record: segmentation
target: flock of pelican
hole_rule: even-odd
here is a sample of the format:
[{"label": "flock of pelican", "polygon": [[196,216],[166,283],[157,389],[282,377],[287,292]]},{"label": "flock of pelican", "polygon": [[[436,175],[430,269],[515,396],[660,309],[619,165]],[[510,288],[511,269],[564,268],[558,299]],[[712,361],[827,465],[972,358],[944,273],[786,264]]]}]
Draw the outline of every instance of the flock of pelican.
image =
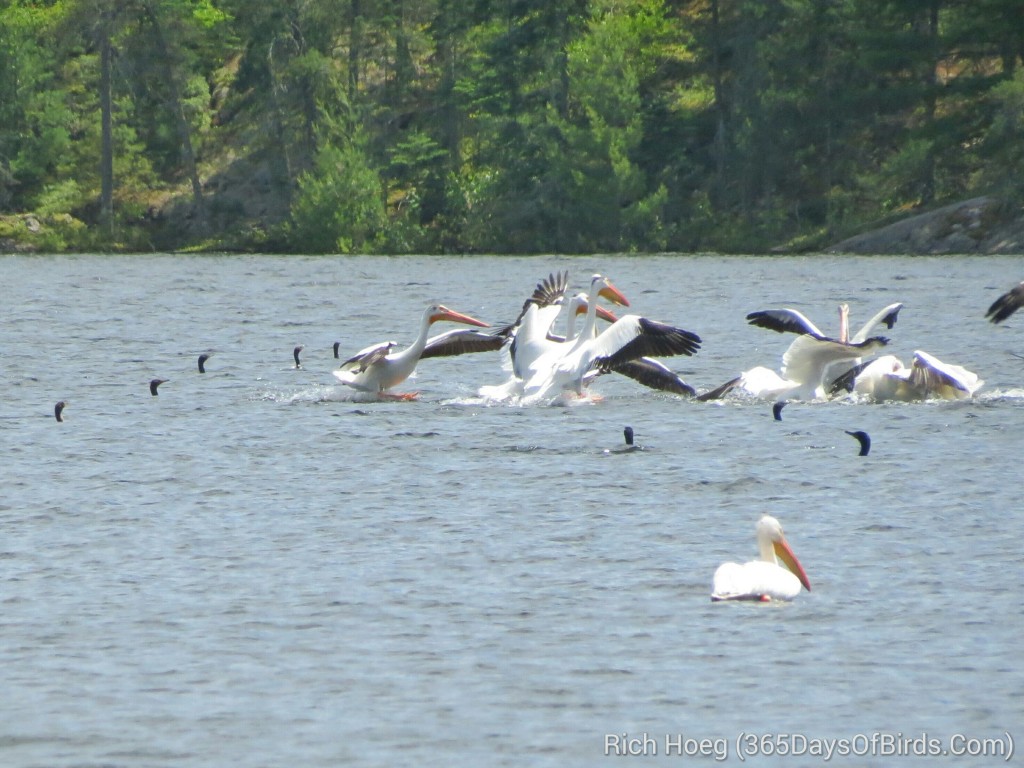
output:
[{"label": "flock of pelican", "polygon": [[[784,353],[780,373],[765,367],[753,367],[702,396],[656,358],[695,354],[701,347],[701,338],[694,332],[634,314],[618,316],[598,303],[603,299],[618,307],[629,307],[629,301],[606,276],[593,275],[588,291],[568,296],[568,273],[558,273],[540,281],[513,323],[499,328],[435,302],[425,309],[415,341],[402,349],[392,340],[366,347],[340,364],[333,374],[342,384],[379,399],[412,400],[417,394],[392,391],[412,375],[421,359],[490,351],[504,351],[508,380],[501,385],[481,388],[482,396],[524,404],[588,397],[588,387],[597,376],[612,373],[627,376],[648,387],[702,400],[716,400],[734,389],[776,400],[772,411],[779,421],[787,398],[819,400],[852,391],[876,400],[958,399],[972,396],[983,383],[976,374],[917,350],[909,367],[893,355],[874,356],[889,343],[887,337],[872,335],[878,326],[893,329],[903,304],[895,303],[883,308],[851,336],[848,305],[839,305],[839,333],[830,337],[800,312],[789,308],[754,311],[745,317],[750,325],[797,336]],[[756,525],[759,559],[743,564],[725,563],[714,572],[712,600],[792,600],[802,589],[811,590],[807,574],[787,542],[778,519],[765,514]],[[993,324],[1004,321],[1024,305],[1023,281],[993,302],[985,315]],[[472,327],[429,336],[434,323],[443,321]],[[860,431],[848,433],[860,441],[862,457],[870,450],[870,437]],[[624,452],[638,450],[631,427],[626,427]],[[65,400],[54,406],[55,420],[62,422]],[[554,325],[564,309],[565,333],[558,333]],[[154,397],[165,379],[152,379],[149,386]],[[208,353],[199,356],[198,371],[204,374]],[[293,349],[295,365],[299,369],[301,345]],[[334,344],[334,356],[340,359],[338,342]],[[599,329],[598,319],[609,324]]]},{"label": "flock of pelican", "polygon": [[[630,303],[606,276],[593,275],[588,292],[567,297],[568,274],[552,274],[538,284],[513,324],[485,331],[489,324],[436,303],[426,307],[415,342],[401,350],[393,340],[372,345],[343,362],[333,375],[345,385],[381,398],[412,399],[417,393],[396,394],[389,391],[409,378],[420,359],[505,349],[509,378],[504,384],[480,389],[483,396],[525,404],[586,397],[589,384],[600,374],[615,373],[628,376],[648,387],[694,397],[695,390],[655,358],[694,354],[701,348],[701,337],[690,331],[631,313],[620,317],[598,303],[602,299],[622,308]],[[736,387],[756,397],[772,397],[776,420],[787,398],[822,400],[843,392],[855,392],[878,401],[890,400],[955,399],[971,397],[983,383],[977,375],[960,366],[948,364],[918,349],[909,367],[893,355],[876,356],[889,343],[886,337],[872,334],[880,325],[891,331],[903,306],[898,302],[882,308],[852,335],[849,331],[849,306],[839,305],[839,332],[831,337],[801,313],[791,308],[759,310],[746,315],[750,325],[797,336],[783,355],[780,373],[765,367],[754,367],[699,398],[715,400]],[[712,601],[790,601],[810,585],[806,572],[789,545],[777,518],[764,514],[755,527],[760,558],[743,564],[728,562],[720,566],[713,575]],[[1024,303],[1024,281],[992,303],[987,315],[994,324],[1005,320]],[[439,320],[474,326],[429,337],[431,325]],[[847,433],[860,441],[862,457],[870,450],[870,436],[859,431]],[[636,450],[631,427],[625,428],[626,451]],[[564,309],[565,334],[556,333],[555,324]],[[604,329],[597,327],[599,318],[609,323]],[[580,330],[575,327],[580,315],[584,315]]]},{"label": "flock of pelican", "polygon": [[[585,398],[591,381],[600,374],[615,373],[628,376],[652,388],[692,396],[696,391],[655,358],[694,354],[702,346],[698,334],[632,313],[618,317],[598,303],[602,298],[617,306],[629,306],[629,301],[606,276],[593,275],[589,292],[567,296],[568,273],[552,274],[538,284],[513,323],[493,330],[487,323],[439,304],[428,305],[422,317],[419,332],[412,344],[400,350],[395,341],[385,341],[363,349],[342,363],[333,374],[340,382],[360,392],[384,399],[415,399],[416,393],[398,393],[391,391],[410,376],[421,359],[503,350],[508,354],[504,366],[511,372],[507,383],[480,389],[485,397],[527,404],[555,401],[564,397]],[[439,320],[474,326],[429,337],[431,325]],[[566,317],[564,335],[557,332],[555,323],[563,311]],[[598,318],[610,323],[599,330]],[[584,317],[578,331],[576,325],[580,315]]]},{"label": "flock of pelican", "polygon": [[[491,351],[503,351],[507,380],[500,385],[480,387],[483,398],[526,405],[580,399],[600,399],[590,395],[588,387],[599,375],[613,373],[629,377],[647,387],[701,400],[715,400],[734,390],[757,398],[823,400],[852,392],[875,401],[971,398],[984,382],[974,373],[958,365],[947,363],[922,350],[916,350],[909,366],[894,355],[878,355],[890,342],[885,336],[874,335],[877,328],[893,329],[903,304],[894,302],[879,311],[854,333],[849,332],[849,305],[840,304],[838,333],[829,336],[799,311],[789,308],[758,310],[745,316],[750,325],[796,336],[783,354],[780,371],[758,365],[701,395],[657,358],[695,354],[702,346],[697,333],[635,314],[616,315],[600,303],[602,299],[615,307],[629,307],[629,301],[607,276],[593,275],[588,291],[568,295],[568,273],[556,273],[540,281],[513,323],[499,328],[439,304],[432,304],[425,309],[415,341],[403,348],[391,340],[369,346],[343,362],[332,374],[342,383],[363,394],[382,399],[415,399],[416,392],[398,393],[393,390],[412,375],[421,359]],[[993,323],[1007,319],[1024,301],[1024,282],[999,298],[987,312]],[[431,325],[442,320],[473,327],[430,336]],[[555,328],[561,315],[565,316],[563,333]]]}]

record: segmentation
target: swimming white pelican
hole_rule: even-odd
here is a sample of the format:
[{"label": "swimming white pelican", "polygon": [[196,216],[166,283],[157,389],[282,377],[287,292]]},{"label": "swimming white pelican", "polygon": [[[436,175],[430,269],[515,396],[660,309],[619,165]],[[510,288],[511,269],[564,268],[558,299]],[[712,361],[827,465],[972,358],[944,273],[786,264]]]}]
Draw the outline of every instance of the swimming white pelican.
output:
[{"label": "swimming white pelican", "polygon": [[799,399],[828,399],[831,381],[830,368],[837,363],[855,362],[863,356],[876,351],[888,344],[888,339],[881,337],[872,337],[858,343],[843,343],[837,340],[806,335],[801,335],[794,340],[783,356],[782,375],[762,366],[745,371],[741,376],[740,386],[754,397],[787,397]]},{"label": "swimming white pelican", "polygon": [[747,314],[749,324],[783,333],[787,332],[800,334],[783,355],[782,376],[765,367],[756,367],[741,374],[741,386],[750,394],[760,397],[787,397],[817,399],[825,399],[834,391],[833,382],[859,363],[862,357],[879,349],[889,343],[887,338],[869,336],[874,327],[882,323],[892,328],[903,305],[896,303],[883,308],[851,337],[848,332],[848,304],[839,305],[840,328],[838,338],[829,338],[802,313],[790,308],[764,310]]},{"label": "swimming white pelican", "polygon": [[[650,357],[642,357],[637,359],[623,361],[608,371],[626,376],[649,388],[690,397],[695,396],[697,391],[661,362]],[[574,320],[577,315],[585,313],[589,307],[589,298],[586,293],[579,292],[569,300],[565,341],[573,341],[576,337]],[[599,305],[597,309],[598,317],[612,323],[618,319],[615,315]],[[596,327],[591,333],[596,336]]]},{"label": "swimming white pelican", "polygon": [[[828,338],[818,327],[799,311],[789,308],[757,311],[746,315],[749,324],[783,333],[805,334],[821,338]],[[845,303],[838,305],[839,319],[839,331],[836,340],[842,343],[858,344],[867,341],[876,326],[884,324],[889,331],[895,326],[903,303],[890,304],[878,312],[855,333],[850,336],[849,329],[849,306]],[[860,358],[852,358],[830,364],[823,374],[823,379],[827,382],[833,382],[860,363]],[[835,388],[830,386],[827,394],[834,394]]]},{"label": "swimming white pelican", "polygon": [[1012,315],[1024,305],[1024,282],[1022,282],[999,297],[991,304],[986,314],[992,323],[998,323],[1004,321]]},{"label": "swimming white pelican", "polygon": [[[801,586],[810,591],[811,587],[805,571],[787,543],[781,525],[777,519],[769,515],[764,515],[757,524],[756,528],[760,559],[741,564],[728,562],[719,566],[713,577],[712,601],[737,600],[791,600],[800,593]],[[784,567],[777,560],[782,560]]]},{"label": "swimming white pelican", "polygon": [[860,342],[843,342],[832,339],[803,335],[794,340],[783,356],[782,374],[789,380],[800,383],[790,394],[797,397],[809,397],[822,400],[830,395],[826,388],[833,380],[837,364],[856,364],[863,356],[876,352],[889,343],[886,337],[872,337]]},{"label": "swimming white pelican", "polygon": [[341,382],[358,390],[398,399],[413,399],[417,393],[391,395],[385,391],[404,381],[413,373],[426,345],[428,332],[433,323],[443,320],[481,327],[490,327],[487,323],[452,310],[440,304],[431,304],[424,310],[417,338],[411,345],[398,352],[391,351],[398,343],[391,341],[382,342],[363,349],[343,363],[333,374]]},{"label": "swimming white pelican", "polygon": [[[597,316],[613,323],[617,318],[595,302],[590,302],[586,294],[577,294],[569,302],[565,337],[559,337],[552,332],[553,325],[564,304],[564,293],[567,283],[567,272],[556,285],[561,288],[556,295],[548,289],[551,281],[539,283],[533,295],[525,304],[514,333],[510,348],[513,375],[525,381],[537,373],[534,366],[541,357],[554,355],[557,350],[564,349],[563,343],[576,341],[575,320],[577,315],[586,313],[588,319],[581,333],[595,334]],[[609,280],[596,275],[592,278],[591,295],[600,296],[619,306],[629,306],[629,301]]]},{"label": "swimming white pelican", "polygon": [[[483,386],[479,390],[480,395],[488,399],[504,401],[521,396],[523,388],[523,375],[530,375],[530,368],[537,357],[560,347],[575,338],[575,317],[590,310],[588,302],[580,298],[586,294],[578,294],[566,304],[565,293],[568,282],[568,272],[551,274],[538,283],[532,295],[526,300],[520,313],[514,322],[493,333],[507,341],[507,353],[502,366],[511,374],[504,384]],[[483,336],[479,331],[461,330],[428,341],[425,356],[432,351],[436,339],[445,346],[464,343],[463,334]],[[561,336],[553,331],[554,324],[563,307],[567,309],[566,336]],[[629,304],[624,296],[612,286],[603,289],[602,295],[617,304]],[[613,323],[618,318],[603,307],[597,306],[596,315]],[[484,343],[474,340],[469,342],[475,347],[467,351],[484,351]]]},{"label": "swimming white pelican", "polygon": [[960,366],[945,363],[926,352],[917,350],[909,368],[896,356],[886,355],[873,360],[859,371],[853,381],[852,388],[854,392],[870,397],[879,402],[891,400],[908,402],[929,399],[944,399],[949,400],[970,398],[985,383],[976,374]]},{"label": "swimming white pelican", "polygon": [[[597,374],[612,371],[618,366],[628,361],[650,356],[693,355],[700,347],[700,337],[689,331],[635,315],[621,317],[599,334],[595,334],[597,303],[590,301],[583,328],[568,350],[557,348],[544,353],[533,362],[524,386],[524,398],[530,402],[556,397],[567,391],[581,397],[586,382]],[[604,289],[613,286],[605,276],[593,275],[589,295],[596,296]]]}]

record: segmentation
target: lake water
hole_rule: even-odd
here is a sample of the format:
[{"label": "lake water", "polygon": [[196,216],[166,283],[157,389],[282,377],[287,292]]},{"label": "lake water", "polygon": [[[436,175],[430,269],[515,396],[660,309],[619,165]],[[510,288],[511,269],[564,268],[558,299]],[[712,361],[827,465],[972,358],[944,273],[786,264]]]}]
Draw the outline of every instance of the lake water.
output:
[{"label": "lake water", "polygon": [[[958,752],[1003,749],[1024,739],[1021,462],[1024,428],[1024,315],[994,327],[983,318],[990,301],[1024,277],[1022,258],[719,257],[351,258],[84,255],[0,257],[4,311],[0,329],[0,427],[4,461],[0,501],[0,764],[6,766],[550,766],[738,762],[816,766],[826,745],[861,754],[832,758],[837,764],[890,766],[920,746]],[[520,407],[483,402],[476,388],[506,379],[497,353],[424,361],[409,388],[421,391],[418,402],[359,403],[332,378],[334,341],[344,356],[381,339],[411,341],[425,304],[433,299],[493,323],[512,320],[538,279],[568,268],[573,287],[584,287],[595,270],[611,276],[637,312],[698,332],[705,342],[698,356],[667,361],[700,391],[755,365],[777,367],[790,338],[748,326],[743,316],[752,310],[791,305],[833,330],[839,301],[850,302],[852,328],[893,300],[906,303],[888,349],[907,360],[916,348],[977,372],[987,382],[972,401],[880,405],[847,401],[789,405],[775,422],[768,403],[735,397],[714,404],[683,400],[607,375],[593,385],[604,401],[575,407]],[[710,603],[710,583],[718,563],[755,557],[754,523],[764,511],[779,517],[814,589],[788,604]],[[998,755],[934,756],[914,764],[995,765]],[[646,451],[615,454],[628,423]],[[871,455],[858,458],[854,428],[873,436]],[[196,356],[210,350],[206,374],[197,373]],[[52,417],[56,401],[67,400],[63,424]],[[147,382],[169,379],[152,398]],[[645,752],[621,763],[614,753]],[[301,370],[291,357],[303,343]]]}]

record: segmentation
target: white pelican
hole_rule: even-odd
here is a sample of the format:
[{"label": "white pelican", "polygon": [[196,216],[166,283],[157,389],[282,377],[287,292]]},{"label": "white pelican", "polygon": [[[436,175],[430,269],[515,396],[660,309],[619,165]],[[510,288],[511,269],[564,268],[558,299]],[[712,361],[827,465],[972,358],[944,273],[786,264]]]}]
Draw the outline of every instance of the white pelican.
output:
[{"label": "white pelican", "polygon": [[[797,310],[788,308],[757,311],[746,315],[749,324],[783,333],[805,334],[820,338],[828,338],[825,334],[805,316]],[[890,304],[878,312],[870,319],[854,334],[849,335],[849,306],[843,303],[838,306],[839,318],[839,331],[836,340],[842,343],[858,344],[867,341],[876,326],[884,324],[889,331],[895,326],[903,303]],[[829,365],[823,376],[827,382],[833,382],[861,362],[859,358],[853,358]],[[828,394],[833,394],[836,386],[831,386]]]},{"label": "white pelican", "polygon": [[[607,371],[626,376],[651,389],[692,397],[696,395],[696,391],[673,371],[659,361],[649,357],[642,357],[637,359],[624,361]],[[574,320],[577,315],[585,313],[589,307],[589,298],[586,293],[581,292],[574,295],[569,301],[565,341],[573,341],[576,337]],[[598,317],[609,322],[613,323],[619,318],[599,305],[597,309]],[[596,327],[591,333],[596,337]]]},{"label": "white pelican", "polygon": [[[588,302],[582,298],[586,294],[577,294],[567,305],[566,336],[559,336],[552,329],[558,315],[565,306],[565,292],[568,282],[568,272],[552,274],[538,283],[533,293],[525,302],[517,320],[492,334],[508,342],[508,354],[502,366],[510,372],[509,379],[501,385],[480,387],[480,396],[495,400],[506,400],[521,396],[523,387],[523,374],[530,376],[530,368],[535,360],[547,352],[561,347],[566,341],[575,339],[575,317],[590,310]],[[464,351],[482,351],[498,347],[475,338],[467,342],[467,335],[478,337],[485,335],[477,331],[461,330],[428,340],[426,355],[432,352],[438,341],[446,348],[454,344],[469,343],[474,347]],[[613,286],[602,289],[602,295],[615,303],[628,305],[628,300]],[[613,323],[618,318],[600,305],[596,307],[596,315]]]},{"label": "white pelican", "polygon": [[[552,327],[563,305],[567,276],[567,272],[558,283],[561,289],[556,295],[545,289],[551,284],[540,283],[531,298],[526,301],[510,346],[513,376],[525,381],[537,373],[535,365],[540,358],[556,354],[557,350],[564,349],[563,343],[576,341],[575,319],[578,314],[586,313],[587,317],[581,334],[596,335],[596,317],[614,322],[617,318],[595,302],[590,302],[586,294],[578,294],[570,300],[565,337],[559,337],[552,333]],[[608,280],[596,274],[591,281],[591,295],[603,297],[620,306],[629,306],[629,300]]]},{"label": "white pelican", "polygon": [[[529,378],[525,381],[524,396],[529,403],[555,397],[567,392],[581,396],[586,383],[597,374],[612,371],[625,362],[648,356],[693,355],[700,347],[701,339],[694,333],[635,315],[627,315],[618,319],[602,332],[595,336],[597,302],[590,301],[583,329],[567,351],[561,348],[547,351],[534,361]],[[595,296],[611,285],[609,279],[596,274],[592,279],[590,295]]]},{"label": "white pelican", "polygon": [[834,364],[857,360],[867,354],[877,351],[888,343],[888,339],[881,337],[872,337],[857,343],[844,343],[837,340],[806,335],[801,335],[794,340],[783,356],[782,375],[762,366],[745,371],[741,376],[740,386],[750,394],[759,397],[789,397],[799,399],[827,399],[830,390],[826,386],[832,382],[829,371]]},{"label": "white pelican", "polygon": [[741,387],[751,394],[760,397],[786,397],[817,399],[825,399],[834,391],[833,382],[850,368],[857,365],[862,357],[879,349],[889,343],[885,337],[869,337],[874,327],[882,323],[892,328],[903,305],[896,303],[883,308],[851,337],[848,332],[848,304],[839,305],[840,328],[838,338],[829,338],[803,314],[791,308],[765,310],[749,313],[746,318],[750,324],[783,333],[799,333],[783,356],[782,376],[765,367],[754,367],[741,375]]},{"label": "white pelican", "polygon": [[[740,377],[736,377],[713,389],[700,395],[696,395],[696,390],[660,361],[650,357],[642,357],[637,359],[624,361],[600,373],[613,372],[628,377],[651,389],[692,397],[699,401],[708,401],[720,399],[740,383]],[[575,339],[574,322],[575,315],[583,314],[588,309],[589,299],[586,293],[579,292],[570,301],[566,341]],[[609,322],[614,322],[619,318],[599,305],[597,309],[598,317]],[[596,337],[596,328],[593,333]]]},{"label": "white pelican", "polygon": [[390,351],[398,344],[392,341],[382,342],[366,348],[344,362],[333,374],[341,382],[358,390],[398,399],[414,399],[417,393],[390,395],[385,391],[401,383],[413,373],[427,343],[427,335],[432,324],[443,320],[481,327],[490,327],[486,323],[438,304],[431,304],[424,310],[418,335],[414,342],[403,350],[395,352]]},{"label": "white pelican", "polygon": [[[567,334],[574,334],[576,315],[584,311],[587,317],[581,334],[570,340],[555,335],[551,329],[564,303],[564,292],[568,275],[560,275],[539,283],[533,295],[526,302],[516,323],[509,349],[510,359],[506,367],[511,368],[511,377],[502,385],[481,387],[479,393],[488,399],[505,400],[523,397],[526,382],[531,381],[548,371],[553,363],[580,342],[584,335],[592,337],[598,314],[613,322],[617,318],[594,302],[571,301],[575,308],[568,313]],[[628,299],[606,278],[596,275],[591,280],[592,295],[602,295],[617,304],[628,306]]]},{"label": "white pelican", "polygon": [[1012,315],[1024,305],[1024,282],[1022,282],[999,297],[991,304],[986,314],[992,323],[998,323],[1004,321]]},{"label": "white pelican", "polygon": [[831,339],[803,335],[794,340],[783,356],[782,374],[789,380],[800,382],[793,395],[823,399],[829,396],[825,386],[832,383],[836,364],[855,364],[864,356],[879,350],[889,343],[885,337],[872,337],[860,342],[843,342]]},{"label": "white pelican", "polygon": [[[713,578],[712,601],[735,600],[791,600],[800,593],[801,585],[810,592],[811,588],[806,573],[786,541],[781,525],[777,519],[769,515],[764,515],[757,524],[756,528],[760,559],[741,564],[728,562],[718,567]],[[784,567],[777,560],[782,560]]]},{"label": "white pelican", "polygon": [[907,402],[929,399],[944,399],[949,400],[970,398],[985,383],[976,374],[960,366],[947,364],[918,349],[909,368],[897,356],[885,355],[872,361],[857,372],[852,385],[852,391],[880,402],[890,400]]}]

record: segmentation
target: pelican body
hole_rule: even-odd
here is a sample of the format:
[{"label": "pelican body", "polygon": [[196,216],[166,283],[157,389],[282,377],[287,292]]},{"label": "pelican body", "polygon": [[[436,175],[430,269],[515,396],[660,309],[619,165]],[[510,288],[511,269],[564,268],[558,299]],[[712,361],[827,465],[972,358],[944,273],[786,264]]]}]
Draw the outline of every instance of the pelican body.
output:
[{"label": "pelican body", "polygon": [[876,352],[889,342],[884,336],[868,336],[877,325],[884,324],[890,329],[895,325],[902,303],[896,303],[883,308],[853,335],[849,335],[849,307],[845,303],[839,306],[839,333],[837,338],[828,337],[802,313],[790,308],[763,310],[747,314],[748,323],[781,333],[799,334],[783,355],[782,376],[765,367],[757,367],[742,373],[742,386],[750,394],[761,397],[786,397],[814,399],[826,399],[834,390],[833,382],[859,363],[863,356]]},{"label": "pelican body", "polygon": [[[552,326],[561,310],[564,298],[564,279],[561,291],[555,298],[549,294],[541,294],[539,301],[537,290],[525,308],[510,348],[513,374],[524,381],[533,377],[561,355],[566,353],[579,340],[596,336],[596,317],[614,323],[617,318],[594,301],[590,301],[588,294],[578,294],[569,301],[566,336],[561,338],[551,332]],[[629,306],[628,299],[607,279],[596,274],[592,279],[590,296],[600,296],[619,306]],[[586,314],[580,335],[575,335],[575,317],[580,314]]]},{"label": "pelican body", "polygon": [[773,600],[789,601],[798,595],[802,587],[810,592],[811,588],[805,571],[788,544],[779,521],[770,515],[764,515],[756,525],[757,540],[760,554],[759,559],[742,564],[727,562],[718,567],[713,578],[712,601],[741,600],[768,601]]},{"label": "pelican body", "polygon": [[856,393],[869,397],[878,402],[891,401],[909,402],[930,399],[941,399],[950,400],[970,398],[985,383],[976,374],[958,365],[948,364],[921,350],[916,350],[910,368],[894,355],[887,355],[877,358],[857,373],[852,388]]},{"label": "pelican body", "polygon": [[382,342],[363,349],[343,363],[333,374],[340,382],[360,391],[382,395],[408,378],[414,371],[425,349],[431,324],[440,321],[448,321],[480,327],[490,327],[487,323],[450,309],[440,304],[431,304],[424,311],[417,337],[411,345],[399,351],[392,351],[398,344],[393,341]]},{"label": "pelican body", "polygon": [[[696,391],[673,371],[656,359],[649,357],[640,357],[635,359],[625,360],[603,372],[612,372],[628,377],[648,388],[690,397],[696,396]],[[569,304],[568,324],[565,341],[572,341],[576,338],[574,319],[576,315],[585,314],[589,307],[589,296],[585,293],[581,292],[573,296]],[[615,315],[599,305],[596,312],[600,319],[613,323],[619,320]],[[591,334],[596,336],[596,327]]]},{"label": "pelican body", "polygon": [[[635,315],[627,315],[618,319],[600,334],[596,334],[597,302],[590,300],[582,330],[574,341],[544,352],[531,363],[524,382],[524,391],[527,401],[536,401],[555,397],[567,392],[581,396],[588,381],[598,374],[614,371],[625,363],[649,356],[678,355],[692,355],[700,348],[701,338],[693,333]],[[589,296],[606,295],[619,293],[605,276],[593,275]],[[619,304],[627,304],[626,299],[619,294]]]}]

